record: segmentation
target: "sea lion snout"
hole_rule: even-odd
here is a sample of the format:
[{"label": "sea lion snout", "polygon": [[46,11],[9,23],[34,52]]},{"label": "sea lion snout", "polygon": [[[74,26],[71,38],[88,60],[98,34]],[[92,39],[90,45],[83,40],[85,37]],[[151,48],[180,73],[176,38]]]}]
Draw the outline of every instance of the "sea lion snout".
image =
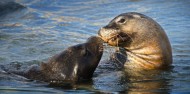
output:
[{"label": "sea lion snout", "polygon": [[[102,40],[112,46],[121,46],[125,45],[125,44],[130,42],[130,38],[127,33],[123,32],[122,31],[117,25],[114,24],[116,23],[111,22],[106,26],[102,27],[98,32],[98,34],[102,39]],[[112,25],[113,24],[115,25]]]},{"label": "sea lion snout", "polygon": [[87,43],[95,43],[102,44],[104,41],[98,36],[92,36],[87,39]]},{"label": "sea lion snout", "polygon": [[86,44],[87,45],[86,48],[91,49],[91,52],[92,50],[94,54],[95,52],[95,55],[98,55],[103,53],[103,45],[104,41],[98,36],[92,36],[88,38]]},{"label": "sea lion snout", "polygon": [[100,29],[98,35],[99,33],[99,35],[103,40],[107,42],[118,35],[117,33],[119,32],[115,29],[112,29],[106,27],[106,26]]}]

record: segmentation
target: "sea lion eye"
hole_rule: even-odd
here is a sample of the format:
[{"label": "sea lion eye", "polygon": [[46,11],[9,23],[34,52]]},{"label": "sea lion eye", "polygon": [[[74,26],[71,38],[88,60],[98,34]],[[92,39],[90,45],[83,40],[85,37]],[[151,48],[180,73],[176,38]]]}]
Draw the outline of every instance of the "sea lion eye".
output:
[{"label": "sea lion eye", "polygon": [[117,22],[122,24],[126,22],[127,21],[123,18],[122,18]]}]

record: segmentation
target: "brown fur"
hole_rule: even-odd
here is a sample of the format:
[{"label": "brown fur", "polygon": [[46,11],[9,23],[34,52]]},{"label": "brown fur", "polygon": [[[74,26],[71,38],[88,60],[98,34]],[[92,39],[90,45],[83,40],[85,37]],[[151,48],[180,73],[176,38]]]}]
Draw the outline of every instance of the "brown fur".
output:
[{"label": "brown fur", "polygon": [[32,66],[26,71],[9,71],[12,73],[24,76],[25,77],[30,79],[43,81],[48,82],[51,84],[55,84],[70,83],[74,83],[82,79],[82,80],[91,79],[95,70],[98,65],[100,60],[103,53],[103,42],[100,37],[93,36],[88,39],[87,42],[80,44],[72,46],[66,49],[60,53],[55,55],[49,59],[50,60],[46,63],[41,63],[41,65],[40,66],[34,65],[36,66]]},{"label": "brown fur", "polygon": [[99,36],[106,42],[110,45],[115,46],[117,46],[125,49],[125,57],[128,59],[124,62],[125,64],[124,65],[125,69],[143,69],[147,70],[152,69],[158,69],[168,67],[172,62],[172,52],[170,43],[168,38],[165,32],[161,26],[155,21],[149,17],[139,13],[131,12],[129,13],[125,13],[121,14],[113,19],[108,25],[104,27],[99,30]]}]

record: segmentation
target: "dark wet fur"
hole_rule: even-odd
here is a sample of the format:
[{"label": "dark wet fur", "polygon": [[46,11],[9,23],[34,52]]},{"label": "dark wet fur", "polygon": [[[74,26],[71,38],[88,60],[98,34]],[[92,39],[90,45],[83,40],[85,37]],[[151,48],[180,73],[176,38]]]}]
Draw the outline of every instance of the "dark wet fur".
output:
[{"label": "dark wet fur", "polygon": [[32,65],[23,69],[21,64],[13,64],[5,65],[1,66],[1,70],[2,69],[7,72],[7,73],[20,75],[25,77],[29,79],[43,81],[50,83],[52,85],[59,84],[57,85],[66,84],[72,84],[77,82],[80,80],[87,80],[91,79],[96,68],[101,58],[103,51],[103,41],[98,37],[92,37],[88,39],[86,43],[75,45],[68,48],[62,52],[52,57],[51,57],[47,63],[41,63],[38,65]]}]

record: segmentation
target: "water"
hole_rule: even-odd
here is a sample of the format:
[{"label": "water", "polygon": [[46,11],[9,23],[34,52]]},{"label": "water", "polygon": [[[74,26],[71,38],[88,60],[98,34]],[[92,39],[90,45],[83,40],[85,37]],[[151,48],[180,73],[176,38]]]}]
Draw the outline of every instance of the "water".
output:
[{"label": "water", "polygon": [[[164,72],[162,75],[165,79],[147,81],[126,82],[121,71],[114,70],[111,65],[102,63],[99,65],[91,82],[82,83],[73,88],[69,89],[61,87],[49,87],[46,83],[33,81],[11,74],[8,76],[0,69],[0,93],[5,94],[13,93],[14,94],[24,94],[37,93],[41,94],[48,93],[146,93],[173,93],[190,92],[190,43],[190,34],[189,30],[190,26],[190,14],[189,10],[190,2],[189,0],[16,0],[14,1],[25,6],[26,8],[19,9],[5,15],[1,14],[0,21],[0,64],[4,65],[16,62],[28,65],[46,60],[51,56],[72,45],[85,42],[89,36],[96,35],[99,28],[105,25],[113,18],[119,14],[133,11],[142,13],[151,17],[159,23],[165,30],[170,40],[173,51],[173,70],[169,72]],[[108,58],[109,52],[105,51],[102,61],[106,60]]]}]

